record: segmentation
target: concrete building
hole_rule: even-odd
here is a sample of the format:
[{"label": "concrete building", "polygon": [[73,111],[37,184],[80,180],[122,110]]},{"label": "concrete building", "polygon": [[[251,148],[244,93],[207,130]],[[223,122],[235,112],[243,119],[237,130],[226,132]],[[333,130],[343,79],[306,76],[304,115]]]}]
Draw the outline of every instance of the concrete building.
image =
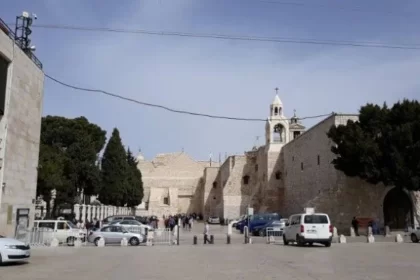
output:
[{"label": "concrete building", "polygon": [[34,209],[36,196],[37,173],[39,149],[44,77],[42,66],[33,54],[24,52],[15,42],[13,32],[0,19],[0,164],[0,183],[1,187],[0,196],[0,235],[14,236],[17,224],[24,226],[31,225],[35,213]]},{"label": "concrete building", "polygon": [[420,214],[420,196],[418,192],[408,192],[381,185],[374,186],[356,178],[348,178],[341,172],[336,170],[331,163],[335,155],[331,152],[332,142],[326,135],[332,125],[345,125],[348,120],[358,120],[358,115],[333,114],[306,131],[296,114],[290,119],[284,116],[284,108],[280,98],[276,95],[268,110],[269,116],[266,123],[266,142],[264,146],[256,147],[242,155],[229,156],[220,166],[201,165],[184,154],[161,154],[151,161],[146,161],[140,156],[138,165],[143,174],[145,191],[145,200],[148,205],[146,213],[159,215],[163,213],[169,214],[193,212],[203,213],[204,217],[213,216],[232,219],[244,214],[249,206],[256,212],[277,212],[286,217],[292,214],[302,212],[305,207],[314,207],[318,211],[328,213],[336,227],[342,231],[348,231],[353,216],[369,219],[376,219],[381,225],[388,224],[394,229],[402,229],[409,225],[418,226]]}]

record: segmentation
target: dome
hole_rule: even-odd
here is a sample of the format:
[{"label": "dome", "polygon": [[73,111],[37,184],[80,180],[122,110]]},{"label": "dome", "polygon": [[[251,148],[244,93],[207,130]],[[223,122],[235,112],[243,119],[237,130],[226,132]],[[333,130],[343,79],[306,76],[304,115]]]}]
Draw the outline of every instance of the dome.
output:
[{"label": "dome", "polygon": [[143,153],[139,153],[136,158],[137,163],[138,162],[146,160],[145,159],[143,155],[141,154]]},{"label": "dome", "polygon": [[282,105],[282,103],[278,95],[276,93],[276,95],[272,103],[272,105]]}]

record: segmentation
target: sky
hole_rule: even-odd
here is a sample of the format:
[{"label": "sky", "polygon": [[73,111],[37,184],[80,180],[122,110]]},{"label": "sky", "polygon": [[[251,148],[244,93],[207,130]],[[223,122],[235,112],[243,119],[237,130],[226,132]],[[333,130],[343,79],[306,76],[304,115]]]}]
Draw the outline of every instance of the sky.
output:
[{"label": "sky", "polygon": [[[166,106],[176,109],[216,115],[266,119],[269,115],[269,106],[275,96],[276,86],[284,106],[285,115],[291,118],[294,109],[300,118],[329,113],[356,113],[365,103],[392,104],[404,98],[420,99],[420,50],[388,49],[249,41],[222,40],[218,39],[44,29],[34,27],[31,39],[36,48],[36,55],[43,63],[45,73],[72,85],[104,90],[142,101]],[[1,0],[0,19],[13,24],[16,16],[25,11],[38,14],[37,24],[51,24],[179,32],[223,34],[237,36],[274,37],[402,44],[420,44],[420,2],[415,0],[368,0],[360,1],[294,0],[89,0]],[[108,132],[108,138],[114,127],[119,129],[124,145],[137,153],[140,149],[147,160],[159,153],[178,152],[183,150],[197,160],[208,160],[210,152],[217,161],[219,155],[241,154],[255,145],[264,145],[265,123],[210,119],[176,114],[158,109],[142,106],[95,93],[76,91],[45,80],[43,115],[57,115],[71,118],[84,116]],[[323,118],[302,121],[308,128]]]}]

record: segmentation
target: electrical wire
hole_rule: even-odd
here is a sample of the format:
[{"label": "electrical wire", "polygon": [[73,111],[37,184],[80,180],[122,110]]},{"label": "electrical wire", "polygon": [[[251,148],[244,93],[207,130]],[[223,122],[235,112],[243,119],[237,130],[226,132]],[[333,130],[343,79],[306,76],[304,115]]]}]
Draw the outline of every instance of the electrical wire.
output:
[{"label": "electrical wire", "polygon": [[50,24],[38,24],[31,27],[38,28],[53,29],[95,32],[112,32],[116,33],[139,34],[163,36],[192,37],[190,38],[204,38],[228,40],[253,41],[263,42],[284,43],[305,44],[320,45],[343,46],[353,47],[376,48],[394,49],[415,50],[420,50],[420,44],[389,44],[369,42],[343,41],[306,39],[289,37],[261,37],[253,36],[231,35],[220,34],[202,33],[172,32],[170,31],[157,31],[141,29],[123,29],[99,27],[89,27],[68,25]]},{"label": "electrical wire", "polygon": [[[240,121],[253,121],[264,122],[268,119],[251,118],[231,117],[228,116],[214,115],[174,109],[165,106],[141,101],[126,97],[113,93],[98,89],[85,88],[69,84],[59,80],[45,73],[45,76],[54,82],[61,85],[75,90],[100,93],[109,96],[141,105],[151,107],[162,109],[170,112],[195,116],[212,118],[215,119],[222,119]],[[335,114],[334,112],[332,113],[305,117],[301,118],[297,118],[298,120],[311,119],[325,117]]]}]

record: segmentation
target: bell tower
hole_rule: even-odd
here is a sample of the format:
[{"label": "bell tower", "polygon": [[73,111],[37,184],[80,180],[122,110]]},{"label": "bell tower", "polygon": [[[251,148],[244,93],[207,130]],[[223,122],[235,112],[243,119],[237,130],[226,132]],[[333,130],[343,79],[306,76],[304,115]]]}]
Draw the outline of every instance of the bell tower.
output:
[{"label": "bell tower", "polygon": [[270,106],[270,114],[267,120],[266,125],[266,147],[267,151],[274,152],[279,152],[284,145],[289,142],[290,133],[289,132],[289,123],[288,119],[284,115],[284,110],[283,105],[278,95],[278,88],[275,88],[276,94],[274,99]]}]

